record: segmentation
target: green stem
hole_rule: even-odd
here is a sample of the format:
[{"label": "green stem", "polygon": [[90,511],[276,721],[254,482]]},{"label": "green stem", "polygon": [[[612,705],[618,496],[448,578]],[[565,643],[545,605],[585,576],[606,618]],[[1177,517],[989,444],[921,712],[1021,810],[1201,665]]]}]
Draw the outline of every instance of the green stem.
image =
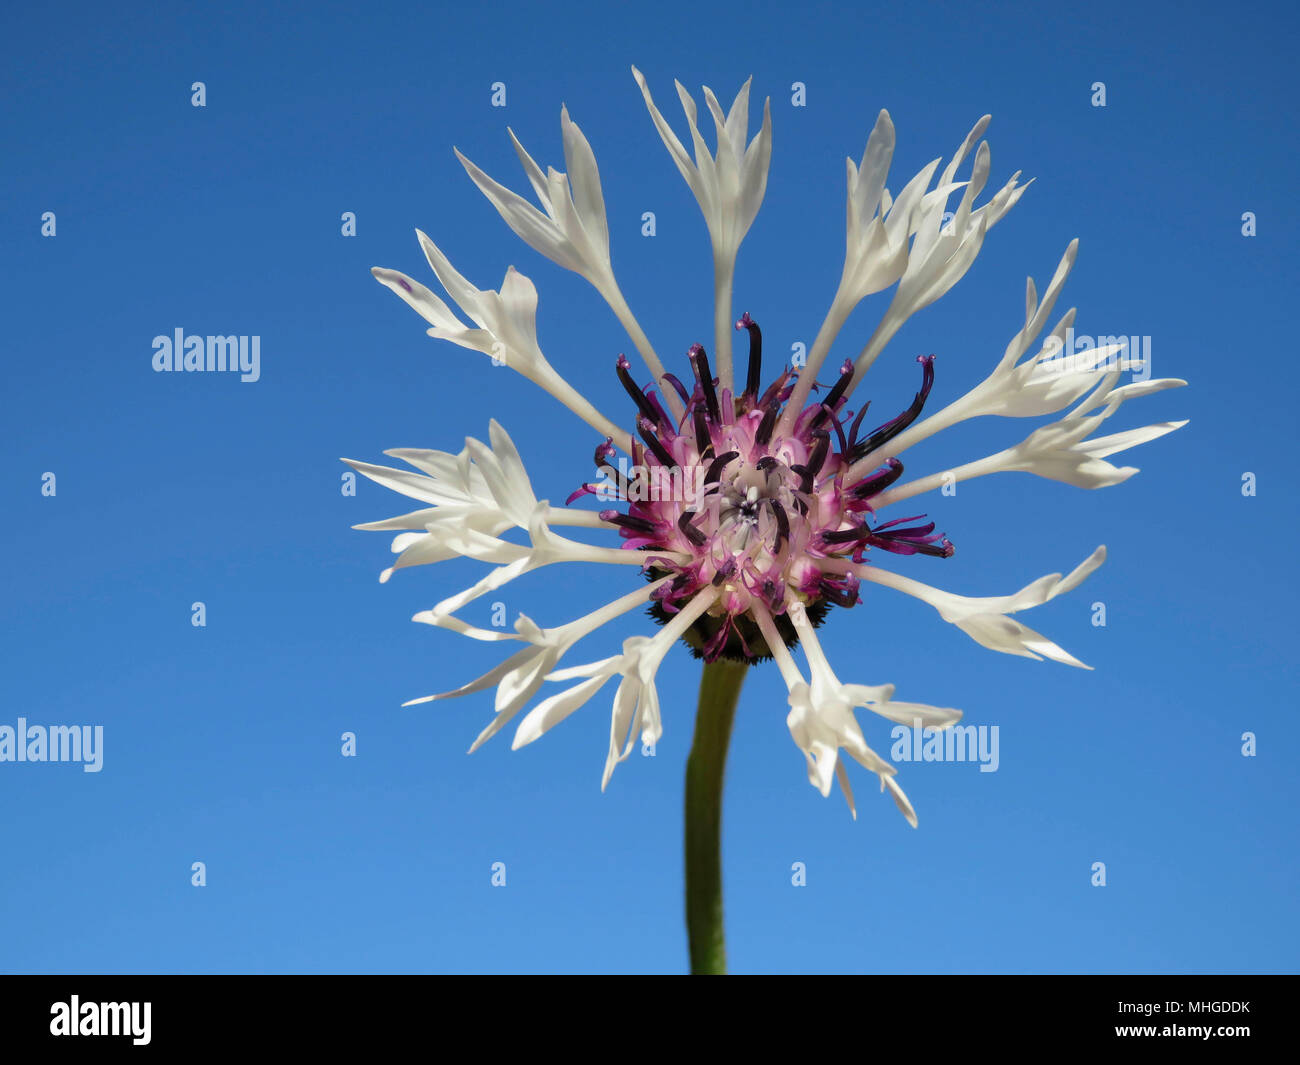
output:
[{"label": "green stem", "polygon": [[693,742],[687,765],[685,795],[685,858],[686,912],[692,975],[714,975],[726,973],[721,860],[721,814],[725,766],[733,720],[741,688],[749,665],[721,658],[704,666]]}]

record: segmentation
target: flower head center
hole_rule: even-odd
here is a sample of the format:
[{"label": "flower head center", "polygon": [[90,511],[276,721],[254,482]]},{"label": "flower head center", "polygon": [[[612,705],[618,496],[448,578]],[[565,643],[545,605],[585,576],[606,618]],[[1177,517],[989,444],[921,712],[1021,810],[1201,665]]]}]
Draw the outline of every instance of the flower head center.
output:
[{"label": "flower head center", "polygon": [[[706,351],[697,343],[688,351],[695,384],[690,390],[670,373],[663,376],[680,398],[686,413],[673,420],[651,387],[641,388],[632,380],[627,359],[620,355],[616,372],[638,411],[631,469],[614,467],[611,440],[596,449],[596,466],[609,479],[605,485],[585,485],[569,499],[600,489],[629,504],[626,512],[606,509],[600,516],[618,526],[626,547],[671,552],[671,556],[651,559],[646,568],[652,579],[672,578],[654,591],[652,612],[662,623],[707,585],[720,590],[716,605],[688,630],[687,641],[706,661],[725,656],[753,662],[771,653],[752,615],[756,608],[770,612],[788,645],[798,641],[784,611],[789,598],[801,602],[815,625],[832,605],[850,607],[858,601],[858,581],[847,562],[861,564],[872,546],[900,554],[952,555],[952,544],[930,524],[906,525],[913,517],[875,525],[873,500],[900,476],[903,464],[880,450],[919,415],[933,381],[933,355],[919,358],[924,368],[923,384],[909,409],[869,434],[860,435],[865,405],[850,423],[846,393],[855,369],[847,360],[824,397],[803,409],[784,431],[777,433],[783,408],[794,389],[795,374],[787,368],[761,393],[761,331],[747,313],[736,325],[750,334],[750,359],[744,392],[735,397],[712,376]],[[871,455],[882,456],[881,466],[863,477],[851,477],[850,468]]]}]

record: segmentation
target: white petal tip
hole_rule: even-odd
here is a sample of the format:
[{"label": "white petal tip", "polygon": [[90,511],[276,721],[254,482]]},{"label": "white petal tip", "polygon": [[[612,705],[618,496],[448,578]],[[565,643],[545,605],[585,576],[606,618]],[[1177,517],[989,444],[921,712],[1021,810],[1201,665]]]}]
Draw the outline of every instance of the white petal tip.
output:
[{"label": "white petal tip", "polygon": [[511,750],[518,750],[540,738],[541,733],[525,733],[520,728],[516,733],[512,741]]}]

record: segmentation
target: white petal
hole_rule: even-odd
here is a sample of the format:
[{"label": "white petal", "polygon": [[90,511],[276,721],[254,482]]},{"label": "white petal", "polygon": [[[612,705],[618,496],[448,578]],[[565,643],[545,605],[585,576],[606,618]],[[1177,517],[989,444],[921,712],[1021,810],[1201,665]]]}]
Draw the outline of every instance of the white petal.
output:
[{"label": "white petal", "polygon": [[551,219],[520,197],[494,180],[458,151],[456,155],[473,181],[516,235],[537,251],[566,269],[579,273],[583,273],[583,264],[571,245]]},{"label": "white petal", "polygon": [[440,298],[421,283],[398,271],[376,267],[371,270],[373,276],[388,288],[393,291],[432,325],[444,329],[461,329],[463,325]]},{"label": "white petal", "polygon": [[910,825],[914,828],[918,827],[918,818],[909,800],[893,776],[881,776],[882,791],[888,788],[896,804]]},{"label": "white petal", "polygon": [[444,505],[458,501],[458,497],[448,494],[435,480],[418,473],[365,463],[344,458],[343,461],[367,478],[396,492],[427,503]]},{"label": "white petal", "polygon": [[850,810],[852,816],[856,821],[857,817],[853,791],[847,770],[843,762],[839,761],[836,765],[836,776]]},{"label": "white petal", "polygon": [[949,727],[961,720],[964,712],[954,709],[936,707],[924,704],[905,702],[886,701],[868,706],[871,711],[896,723],[923,728],[942,729]]},{"label": "white petal", "polygon": [[585,704],[609,679],[609,675],[598,675],[541,702],[526,715],[518,727],[512,743],[512,749],[517,749],[534,741]]},{"label": "white petal", "polygon": [[588,142],[577,125],[571,121],[566,108],[562,108],[561,120],[565,159],[573,194],[573,199],[584,229],[597,248],[603,248],[607,258],[609,241],[606,213],[596,160]]}]

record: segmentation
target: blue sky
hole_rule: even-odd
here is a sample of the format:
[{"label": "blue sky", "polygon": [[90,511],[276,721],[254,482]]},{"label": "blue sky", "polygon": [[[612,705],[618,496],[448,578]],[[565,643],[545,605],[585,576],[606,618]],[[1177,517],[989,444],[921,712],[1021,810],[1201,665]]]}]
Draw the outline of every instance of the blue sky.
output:
[{"label": "blue sky", "polygon": [[[730,97],[747,76],[772,103],[775,144],[766,204],[742,249],[735,302],[761,322],[770,352],[812,341],[842,264],[844,155],[858,157],[881,106],[898,127],[893,190],[991,111],[992,185],[1019,169],[1037,179],[954,291],[906,326],[862,387],[882,412],[902,408],[916,387],[915,354],[937,353],[936,407],[981,381],[1021,322],[1025,275],[1045,284],[1070,238],[1082,246],[1060,307],[1079,306],[1078,332],[1149,337],[1154,373],[1192,382],[1126,409],[1120,427],[1188,417],[1187,428],[1123,457],[1143,471],[1124,485],[1092,493],[1018,474],[986,478],[924,501],[958,547],[953,559],[894,559],[891,568],[967,595],[1006,594],[1107,544],[1111,558],[1082,588],[1022,617],[1094,667],[1093,673],[986,652],[918,602],[880,590],[822,630],[839,674],[999,727],[999,770],[943,762],[900,765],[900,779],[921,816],[915,832],[859,773],[859,819],[812,789],[786,727],[785,689],[771,666],[749,677],[735,728],[726,799],[725,867],[731,964],[735,972],[1277,972],[1297,969],[1295,554],[1293,291],[1296,15],[1270,4],[996,5],[676,4],[645,8],[507,3],[442,9],[404,5],[68,5],[10,13],[0,77],[7,360],[0,484],[6,503],[0,723],[102,725],[104,768],[0,762],[0,912],[7,913],[2,972],[677,972],[685,968],[679,807],[699,666],[679,647],[658,674],[666,731],[653,759],[634,754],[600,794],[611,689],[535,745],[511,753],[507,735],[465,757],[491,710],[489,695],[406,710],[403,700],[456,686],[491,667],[499,652],[408,620],[478,576],[468,561],[406,571],[380,586],[388,538],[349,527],[407,509],[378,485],[342,495],[340,455],[377,462],[390,447],[458,448],[496,417],[515,435],[539,496],[558,501],[590,473],[592,433],[522,379],[422,333],[422,323],[367,274],[377,264],[430,280],[412,230],[425,229],[474,283],[494,288],[512,263],[539,286],[539,335],[551,361],[603,409],[627,416],[612,361],[629,343],[594,291],[517,241],[462,173],[452,144],[512,188],[524,186],[505,126],[544,164],[562,165],[558,116],[566,102],[601,163],[616,273],[643,326],[671,363],[712,329],[710,261],[703,220],[653,130],[628,68],[637,63],[680,132],[671,78]],[[508,588],[506,608],[554,625],[631,588],[635,574],[557,567]],[[152,340],[175,331],[260,336],[260,379],[152,372]],[[1026,424],[985,418],[917,447],[912,470],[941,469],[1022,439]],[[574,663],[605,656],[652,623],[634,613],[575,652]],[[856,351],[884,306],[877,296],[851,320],[835,353]],[[868,741],[888,751],[888,723],[866,722]]]}]

